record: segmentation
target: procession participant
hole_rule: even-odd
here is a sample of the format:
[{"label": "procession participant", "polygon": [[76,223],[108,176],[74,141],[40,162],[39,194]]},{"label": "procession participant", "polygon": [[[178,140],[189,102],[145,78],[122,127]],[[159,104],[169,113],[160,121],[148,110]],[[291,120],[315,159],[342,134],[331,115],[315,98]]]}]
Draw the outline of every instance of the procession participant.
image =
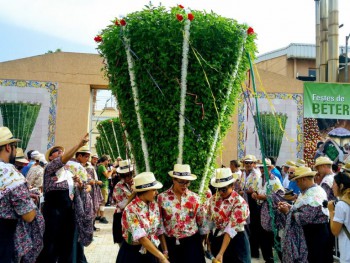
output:
[{"label": "procession participant", "polygon": [[27,160],[30,162],[22,169],[21,173],[26,177],[28,172],[31,167],[35,162],[36,161],[32,159],[31,154],[31,153],[36,150],[29,150],[27,153]]},{"label": "procession participant", "polygon": [[[163,231],[161,223],[161,218],[158,204],[154,200],[158,189],[162,188],[162,184],[156,180],[154,174],[151,172],[144,172],[134,177],[134,185],[132,186],[133,194],[130,198],[130,202],[125,208],[122,215],[122,228],[124,240],[119,250],[116,262],[119,263],[155,263],[157,258],[162,263],[169,263],[165,255],[157,249],[160,243],[158,236],[162,235]],[[167,250],[166,245],[162,240],[162,250]]]},{"label": "procession participant", "polygon": [[22,173],[23,168],[27,166],[29,162],[25,157],[22,148],[17,148],[16,151],[15,165],[16,169]]},{"label": "procession participant", "polygon": [[231,172],[235,174],[237,178],[236,178],[234,186],[234,190],[238,193],[244,189],[241,188],[243,179],[242,178],[243,174],[240,168],[241,167],[241,163],[239,161],[235,160],[231,160],[230,162],[230,166]]},{"label": "procession participant", "polygon": [[133,177],[133,170],[134,170],[133,166],[129,160],[120,160],[117,168],[117,172],[120,176],[121,180],[116,184],[113,190],[113,198],[116,204],[116,207],[113,218],[113,224],[112,228],[114,243],[118,243],[120,247],[123,240],[122,233],[122,229],[121,220],[123,211],[128,202],[128,200],[132,193]]},{"label": "procession participant", "polygon": [[158,195],[158,203],[161,210],[162,219],[162,223],[164,227],[164,233],[169,252],[163,250],[164,254],[169,253],[169,262],[179,263],[194,262],[205,263],[205,259],[202,241],[205,237],[200,235],[206,235],[209,230],[206,221],[206,215],[205,206],[200,205],[200,197],[195,193],[189,190],[188,187],[191,181],[195,180],[197,176],[191,173],[190,165],[185,164],[175,164],[173,170],[168,173],[172,179],[173,185],[166,191]]},{"label": "procession participant", "polygon": [[74,231],[73,191],[74,185],[74,180],[80,183],[79,178],[73,177],[62,178],[57,172],[60,172],[67,162],[74,156],[75,152],[89,141],[87,133],[79,142],[78,144],[66,152],[62,146],[54,146],[48,149],[45,155],[46,158],[49,162],[45,168],[44,173],[44,179],[43,188],[45,200],[43,207],[43,213],[45,220],[44,247],[39,257],[38,262],[46,263],[57,262],[72,262],[72,254]]},{"label": "procession participant", "polygon": [[26,177],[28,184],[30,188],[36,188],[40,189],[40,192],[42,192],[43,179],[44,169],[40,164],[40,159],[41,159],[43,155],[39,152],[37,151],[33,151],[31,155],[33,160],[35,160],[35,162],[31,167],[28,172]]},{"label": "procession participant", "polygon": [[271,164],[271,169],[270,173],[274,175],[274,176],[280,180],[280,181],[282,185],[283,180],[281,172],[277,169],[275,165],[276,163],[274,158],[272,157],[268,158],[266,158],[270,160]]},{"label": "procession participant", "polygon": [[302,191],[293,205],[288,204],[285,202],[279,202],[278,209],[287,215],[287,220],[282,239],[283,263],[295,262],[324,263],[333,262],[332,251],[329,241],[328,217],[329,213],[327,208],[324,208],[322,204],[327,198],[326,192],[321,187],[314,183],[314,177],[316,173],[308,167],[300,167],[296,169],[296,175],[292,180],[297,182],[298,186]]},{"label": "procession participant", "polygon": [[296,181],[295,180],[291,180],[295,177],[295,171],[297,167],[291,166],[290,168],[289,166],[288,174],[289,182],[288,189],[293,191],[295,200],[300,193],[300,188],[298,186]]},{"label": "procession participant", "polygon": [[290,160],[289,160],[287,161],[286,162],[286,163],[282,165],[283,169],[282,170],[283,181],[282,184],[284,188],[288,188],[290,180],[289,182],[289,180],[288,171],[290,167],[295,166],[295,162],[294,162]]},{"label": "procession participant", "polygon": [[0,127],[0,261],[4,263],[10,263],[19,261],[23,257],[31,262],[35,261],[42,248],[42,239],[44,223],[42,216],[30,196],[25,177],[14,167],[17,144],[20,140],[13,137],[11,131],[6,127]]},{"label": "procession participant", "polygon": [[99,159],[100,163],[97,170],[97,174],[100,181],[102,181],[101,190],[104,202],[102,206],[100,206],[100,215],[99,222],[103,224],[108,224],[108,222],[104,215],[104,210],[106,205],[108,201],[108,195],[109,181],[114,171],[115,173],[115,168],[111,168],[107,166],[110,162],[110,158],[108,155],[104,155]]},{"label": "procession participant", "polygon": [[99,158],[97,154],[93,154],[92,156],[91,154],[91,158],[90,163],[94,168],[96,171],[97,173],[97,163],[99,159]]},{"label": "procession participant", "polygon": [[[252,198],[256,200],[259,206],[260,212],[260,222],[259,241],[263,257],[266,262],[274,262],[273,256],[274,236],[272,225],[272,220],[269,213],[269,207],[267,199],[268,197],[271,198],[272,208],[273,210],[277,210],[278,203],[282,200],[282,195],[284,195],[284,189],[280,181],[272,172],[273,166],[271,163],[270,159],[266,158],[265,161],[267,168],[268,176],[268,180],[264,172],[264,168],[263,164],[257,164],[262,174],[259,180],[259,187],[258,191],[252,194]],[[272,212],[276,215],[275,211]]]},{"label": "procession participant", "polygon": [[316,162],[314,166],[315,169],[318,173],[320,182],[319,185],[324,189],[327,194],[327,201],[336,200],[336,198],[334,194],[332,189],[334,178],[334,174],[332,170],[332,167],[333,161],[328,158],[328,157],[323,156],[316,158]]},{"label": "procession participant", "polygon": [[260,224],[259,220],[260,214],[260,210],[258,209],[256,201],[251,197],[252,193],[258,191],[258,185],[259,179],[261,176],[260,170],[255,167],[257,160],[254,155],[246,155],[243,160],[245,171],[244,169],[242,178],[244,181],[242,187],[247,197],[244,199],[248,202],[250,213],[249,224],[247,228],[249,234],[249,238],[251,253],[252,258],[259,258],[259,234]]},{"label": "procession participant", "polygon": [[249,242],[244,226],[249,215],[249,210],[248,205],[244,199],[239,194],[233,190],[233,184],[235,180],[230,169],[228,168],[220,168],[215,170],[215,177],[212,178],[211,185],[217,188],[217,194],[210,198],[207,218],[211,223],[212,232],[209,237],[211,252],[219,262],[251,262]]},{"label": "procession participant", "polygon": [[301,159],[297,159],[295,163],[295,166],[298,167],[307,167],[305,160]]},{"label": "procession participant", "polygon": [[350,253],[349,249],[350,245],[350,236],[349,232],[350,228],[350,163],[345,165],[344,172],[339,173],[334,177],[333,190],[336,196],[339,197],[339,202],[332,201],[328,202],[328,207],[330,214],[330,224],[331,230],[334,236],[338,237],[339,244],[340,260],[341,263],[350,262]]}]

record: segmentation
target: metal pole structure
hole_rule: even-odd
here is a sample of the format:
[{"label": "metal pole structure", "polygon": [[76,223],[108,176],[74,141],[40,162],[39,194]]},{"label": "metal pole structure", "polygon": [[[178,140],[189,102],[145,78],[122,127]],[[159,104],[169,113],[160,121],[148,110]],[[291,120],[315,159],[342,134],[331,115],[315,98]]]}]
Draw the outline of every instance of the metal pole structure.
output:
[{"label": "metal pole structure", "polygon": [[338,0],[328,0],[329,17],[328,20],[328,82],[332,82],[333,83],[337,82],[338,78],[339,53],[338,41],[339,21]]},{"label": "metal pole structure", "polygon": [[321,52],[321,47],[320,28],[320,0],[315,0],[315,11],[316,29],[316,66],[315,64],[316,70],[316,82],[319,82],[320,80],[320,70]]},{"label": "metal pole structure", "polygon": [[347,83],[348,81],[348,42],[350,35],[350,34],[346,36],[346,40],[345,53],[345,81],[343,81]]}]

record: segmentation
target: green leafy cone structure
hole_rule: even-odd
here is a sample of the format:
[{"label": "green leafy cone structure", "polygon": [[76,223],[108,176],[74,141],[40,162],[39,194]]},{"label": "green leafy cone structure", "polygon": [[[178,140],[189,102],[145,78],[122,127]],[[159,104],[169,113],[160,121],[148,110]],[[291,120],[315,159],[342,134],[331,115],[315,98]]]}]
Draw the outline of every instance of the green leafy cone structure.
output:
[{"label": "green leafy cone structure", "polygon": [[24,152],[25,151],[32,134],[36,121],[40,111],[41,105],[37,103],[19,102],[0,102],[0,108],[3,120],[3,126],[8,127],[11,131],[14,137],[22,140],[18,143],[18,147],[22,148]]},{"label": "green leafy cone structure", "polygon": [[[262,137],[264,144],[264,151],[266,156],[270,158],[272,157],[276,160],[278,158],[285,130],[285,127],[288,117],[286,114],[278,113],[263,112],[259,114],[260,118],[260,122],[262,133]],[[253,116],[256,120],[257,115]]]},{"label": "green leafy cone structure", "polygon": [[[191,183],[190,189],[203,191],[214,171],[217,149],[231,124],[230,117],[233,113],[236,99],[249,68],[248,51],[254,60],[256,49],[255,41],[256,36],[246,24],[238,24],[236,20],[223,17],[212,12],[207,12],[191,10],[192,22],[188,18],[188,11],[179,7],[168,10],[163,6],[147,7],[143,10],[131,13],[104,29],[94,40],[99,42],[98,50],[104,58],[106,75],[109,79],[110,87],[117,99],[135,160],[137,173],[149,170],[167,187],[172,183],[168,173],[178,161],[180,153],[179,124],[181,99],[182,75],[186,72],[186,93],[194,94],[185,96],[185,110],[183,115],[186,119],[184,127],[182,159],[182,164],[190,164],[192,173],[197,175],[197,180]],[[188,42],[188,68],[184,71],[183,60],[183,44],[186,37],[185,23],[190,23]],[[134,98],[133,87],[138,90],[137,102]],[[128,52],[132,58],[132,65],[128,60]],[[143,150],[147,144],[147,153]],[[201,109],[202,104],[204,109],[204,115]],[[143,131],[139,129],[141,123]]]},{"label": "green leafy cone structure", "polygon": [[[97,139],[96,147],[98,155],[101,156],[104,154],[108,154],[114,161],[119,155],[123,159],[130,158],[130,149],[127,150],[127,144],[124,132],[119,118],[114,118],[102,121],[97,125],[98,132],[99,130],[100,136],[98,140]],[[100,144],[103,143],[103,146]]]}]

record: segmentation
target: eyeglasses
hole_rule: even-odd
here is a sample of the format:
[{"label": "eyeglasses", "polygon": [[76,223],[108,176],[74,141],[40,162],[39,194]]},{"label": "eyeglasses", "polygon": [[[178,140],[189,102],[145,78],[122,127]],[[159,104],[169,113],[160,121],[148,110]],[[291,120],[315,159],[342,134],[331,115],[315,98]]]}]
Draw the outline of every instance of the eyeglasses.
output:
[{"label": "eyeglasses", "polygon": [[17,148],[18,147],[16,143],[12,144],[9,145],[12,147]]},{"label": "eyeglasses", "polygon": [[218,188],[218,191],[224,193],[226,193],[228,191],[228,187],[221,187],[223,188]]},{"label": "eyeglasses", "polygon": [[189,181],[184,181],[174,180],[181,185],[190,185],[191,182]]},{"label": "eyeglasses", "polygon": [[254,162],[246,161],[245,160],[244,164],[252,164]]},{"label": "eyeglasses", "polygon": [[296,173],[294,172],[288,172],[288,174],[293,175]]}]

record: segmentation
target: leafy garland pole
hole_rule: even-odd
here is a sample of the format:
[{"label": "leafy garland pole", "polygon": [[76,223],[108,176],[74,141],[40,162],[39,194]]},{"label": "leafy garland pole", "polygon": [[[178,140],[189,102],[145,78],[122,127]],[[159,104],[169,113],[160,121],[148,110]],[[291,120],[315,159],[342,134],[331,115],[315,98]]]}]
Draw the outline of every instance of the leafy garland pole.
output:
[{"label": "leafy garland pole", "polygon": [[117,148],[118,156],[119,157],[121,156],[119,147],[118,142],[118,141],[115,130],[114,125],[114,124],[113,120],[108,121],[110,122],[113,130],[113,133]]}]

